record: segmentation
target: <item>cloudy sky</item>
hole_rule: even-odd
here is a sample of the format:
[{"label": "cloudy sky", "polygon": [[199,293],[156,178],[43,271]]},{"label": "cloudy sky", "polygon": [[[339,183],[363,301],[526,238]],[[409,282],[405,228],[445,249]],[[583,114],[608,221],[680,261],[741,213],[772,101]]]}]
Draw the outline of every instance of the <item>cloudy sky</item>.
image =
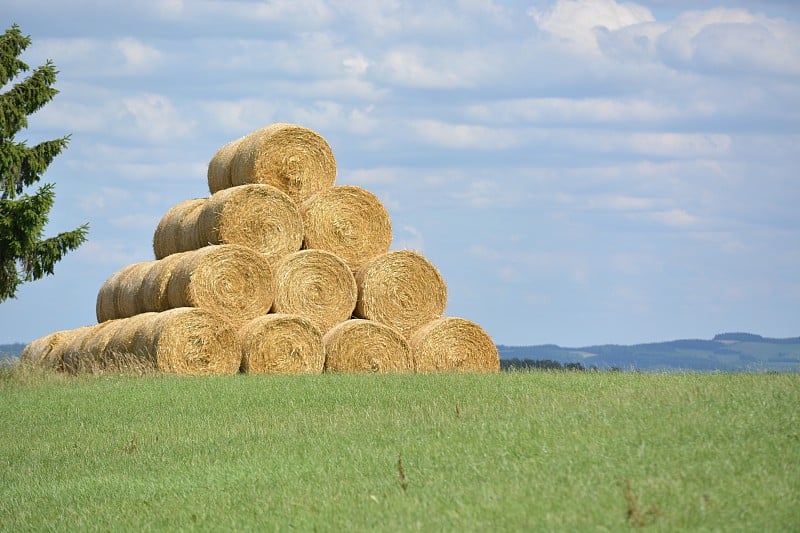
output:
[{"label": "cloudy sky", "polygon": [[314,129],[329,141],[338,161],[337,183],[364,186],[383,200],[393,220],[394,247],[420,250],[441,270],[449,289],[448,314],[478,321],[499,344],[627,344],[686,338],[708,338],[725,331],[745,331],[778,337],[800,336],[800,9],[795,1],[701,0],[556,0],[499,1],[293,0],[264,1],[168,0],[0,0],[4,31],[15,21],[34,41],[22,57],[32,68],[51,58],[59,70],[57,98],[35,115],[18,139],[35,142],[71,133],[71,143],[49,168],[43,181],[57,184],[48,235],[90,223],[90,241],[57,265],[55,276],[24,286],[16,299],[0,303],[0,342],[26,342],[53,331],[94,323],[97,290],[109,275],[128,263],[152,259],[152,234],[163,213],[182,200],[208,195],[205,168],[221,145],[274,122],[291,122]]}]

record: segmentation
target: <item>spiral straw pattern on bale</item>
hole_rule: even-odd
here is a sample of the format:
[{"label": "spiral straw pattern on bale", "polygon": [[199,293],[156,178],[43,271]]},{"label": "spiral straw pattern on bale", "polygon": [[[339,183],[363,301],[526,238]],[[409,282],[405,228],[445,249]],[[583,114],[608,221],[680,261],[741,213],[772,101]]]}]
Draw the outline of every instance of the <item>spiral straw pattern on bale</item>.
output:
[{"label": "spiral straw pattern on bale", "polygon": [[326,355],[325,370],[329,372],[352,373],[366,372],[381,373],[410,372],[414,370],[414,364],[410,347],[407,341],[399,331],[382,323],[363,319],[350,319],[336,326],[324,335],[323,340]]},{"label": "spiral straw pattern on bale", "polygon": [[[299,205],[307,198],[333,185],[336,177],[336,162],[331,148],[325,139],[317,133],[307,128],[293,124],[277,123],[250,133],[238,141],[234,147],[230,148],[234,153],[230,159],[230,186],[243,185],[253,183],[262,183],[274,186],[286,193]],[[213,184],[209,179],[210,191],[216,192],[219,185],[216,177]],[[221,164],[227,156],[229,151],[225,151],[214,164]],[[215,169],[214,176],[219,173]]]},{"label": "spiral straw pattern on bale", "polygon": [[499,352],[491,337],[476,323],[462,318],[454,317],[442,317],[425,324],[412,335],[409,342],[413,353],[418,372],[495,372],[500,371]]},{"label": "spiral straw pattern on bale", "polygon": [[303,250],[284,257],[275,267],[275,296],[271,312],[294,314],[304,317],[323,333],[340,323],[350,318],[356,305],[357,289],[354,277],[347,265],[338,257],[332,253],[320,250]]},{"label": "spiral straw pattern on bale", "polygon": [[315,195],[302,204],[300,210],[303,218],[304,234],[304,248],[326,250],[340,256],[354,272],[364,263],[373,257],[388,252],[392,239],[392,228],[388,212],[376,196],[363,188],[349,185],[332,187]]},{"label": "spiral straw pattern on bale", "polygon": [[[124,268],[110,277],[103,285],[98,293],[97,316],[99,322],[116,318],[124,318],[148,311],[160,311],[181,307],[195,307],[204,308],[223,316],[238,325],[269,311],[275,295],[273,271],[265,255],[243,246],[231,244],[208,246],[197,250],[175,254],[163,259]],[[134,273],[136,278],[133,283],[126,281],[126,275],[132,279]]]},{"label": "spiral straw pattern on bale", "polygon": [[307,319],[298,315],[282,314],[269,314],[252,320],[239,329],[238,336],[242,351],[242,370],[247,373],[268,374],[319,374],[323,371],[325,354],[321,332]]},{"label": "spiral straw pattern on bale", "polygon": [[392,326],[408,337],[419,327],[443,314],[447,304],[447,288],[441,275],[434,265],[418,252],[406,250],[398,250],[385,253],[372,259],[363,265],[355,275],[359,293],[354,315],[360,318],[373,320]]},{"label": "spiral straw pattern on bale", "polygon": [[157,260],[172,254],[196,249],[209,244],[239,244],[263,253],[273,260],[300,249],[303,238],[303,225],[299,210],[290,197],[273,186],[261,184],[251,184],[224,189],[197,203],[192,200],[177,204],[163,216],[154,234],[153,247]]}]

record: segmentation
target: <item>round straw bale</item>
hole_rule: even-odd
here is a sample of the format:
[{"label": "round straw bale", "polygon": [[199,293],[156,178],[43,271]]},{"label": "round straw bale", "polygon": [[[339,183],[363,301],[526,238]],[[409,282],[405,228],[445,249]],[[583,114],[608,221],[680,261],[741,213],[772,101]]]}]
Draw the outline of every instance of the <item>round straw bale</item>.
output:
[{"label": "round straw bale", "polygon": [[272,374],[319,374],[324,370],[325,354],[321,333],[309,320],[298,315],[284,314],[270,314],[254,318],[239,329],[238,336],[242,351],[242,370],[249,373]]},{"label": "round straw bale", "polygon": [[65,370],[72,373],[91,371],[95,370],[97,366],[97,360],[91,353],[86,350],[85,346],[89,340],[93,335],[111,322],[110,321],[99,324],[90,325],[77,328],[70,331],[69,335],[62,338],[63,351],[61,356]]},{"label": "round straw bale", "polygon": [[316,132],[298,125],[277,123],[250,133],[238,142],[230,164],[230,181],[232,186],[254,183],[262,183],[272,185],[287,193],[298,204],[312,195],[333,185],[336,175],[336,162],[332,151],[326,140]]},{"label": "round straw bale", "polygon": [[154,262],[144,277],[140,290],[140,299],[142,312],[157,312],[166,310],[170,308],[168,298],[168,294],[167,290],[169,281],[176,266],[182,259],[183,255],[176,253]]},{"label": "round straw bale", "polygon": [[331,372],[372,372],[376,373],[409,372],[414,368],[412,354],[408,343],[399,331],[382,323],[363,319],[352,319],[341,323],[326,333],[323,338],[326,353],[325,370]]},{"label": "round straw bale", "polygon": [[208,310],[190,307],[172,309],[159,313],[155,313],[138,324],[131,345],[132,356],[141,361],[149,360],[153,367],[166,372],[188,375],[234,374],[240,369],[242,353],[234,327],[223,317]]},{"label": "round straw bale", "polygon": [[275,289],[273,271],[265,255],[240,245],[231,244],[209,246],[194,251],[181,253],[168,282],[167,291],[169,308],[188,307],[201,307],[221,315],[238,326],[260,315],[267,313],[273,303]]},{"label": "round straw bale", "polygon": [[198,240],[194,227],[200,209],[208,200],[204,198],[195,198],[182,201],[169,209],[162,217],[154,232],[153,243],[154,254],[156,259],[161,259],[177,252],[200,248],[202,246]]},{"label": "round straw bale", "polygon": [[236,152],[238,145],[242,138],[230,142],[221,147],[214,155],[210,161],[208,166],[207,175],[209,189],[212,194],[218,191],[231,187],[231,162]]},{"label": "round straw bale", "polygon": [[300,250],[303,238],[303,226],[299,210],[289,196],[273,186],[262,184],[251,184],[229,188],[213,194],[202,208],[195,228],[201,242],[213,244],[241,244],[264,254],[273,261],[287,254]]},{"label": "round straw bale", "polygon": [[355,271],[370,258],[388,252],[392,239],[392,230],[389,214],[378,198],[370,192],[362,188],[349,185],[332,187],[317,194],[305,201],[300,209],[303,218],[304,234],[304,247],[308,249],[320,249],[329,251],[339,256]]},{"label": "round straw bale", "polygon": [[96,304],[96,314],[98,322],[103,322],[110,319],[121,318],[140,312],[138,308],[139,300],[138,293],[145,275],[153,262],[149,261],[130,264],[122,268],[110,276],[99,289]]},{"label": "round straw bale", "polygon": [[275,297],[271,312],[295,314],[308,318],[323,334],[337,324],[350,318],[356,305],[357,289],[354,277],[347,265],[337,255],[321,250],[303,250],[284,257],[275,267]]},{"label": "round straw bale", "polygon": [[112,325],[95,335],[87,347],[92,349],[92,343],[104,334],[109,329],[113,329],[104,346],[96,346],[102,356],[103,367],[107,370],[128,371],[143,371],[155,369],[154,361],[149,355],[136,352],[134,348],[136,335],[140,330],[155,319],[157,312],[145,312],[126,319],[120,319],[116,327]]},{"label": "round straw bale", "polygon": [[359,295],[355,311],[355,316],[381,322],[396,328],[407,337],[416,329],[430,320],[440,317],[446,308],[447,300],[447,288],[438,270],[420,253],[406,250],[388,252],[372,259],[363,265],[356,274]]},{"label": "round straw bale", "polygon": [[63,369],[63,361],[56,356],[64,352],[53,350],[62,340],[68,329],[51,333],[37,339],[28,344],[23,350],[20,356],[20,361],[22,365],[34,366],[49,369],[59,370]]},{"label": "round straw bale", "polygon": [[422,372],[495,372],[500,371],[499,352],[491,337],[477,324],[463,318],[453,317],[442,317],[431,321],[419,328],[411,337],[409,342],[414,355],[417,371]]}]

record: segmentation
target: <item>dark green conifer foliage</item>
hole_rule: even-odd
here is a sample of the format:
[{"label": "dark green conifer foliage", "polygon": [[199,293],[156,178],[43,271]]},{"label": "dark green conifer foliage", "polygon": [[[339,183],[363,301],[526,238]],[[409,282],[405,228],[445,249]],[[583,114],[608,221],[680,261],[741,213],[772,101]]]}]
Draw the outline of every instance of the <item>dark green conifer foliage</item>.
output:
[{"label": "dark green conifer foliage", "polygon": [[[45,65],[38,67],[28,76],[0,94],[0,302],[15,297],[18,286],[22,283],[39,279],[54,272],[54,266],[67,252],[76,248],[86,240],[88,225],[83,225],[74,230],[61,233],[55,237],[43,239],[43,233],[55,196],[53,184],[43,184],[32,195],[24,194],[24,189],[39,181],[51,162],[68,145],[69,135],[53,140],[42,142],[30,147],[24,142],[14,140],[17,133],[28,126],[27,117],[51,101],[58,92],[53,86],[58,72],[49,59]],[[0,37],[0,90],[30,67],[18,58],[31,42],[30,37],[23,34],[15,24]]]}]

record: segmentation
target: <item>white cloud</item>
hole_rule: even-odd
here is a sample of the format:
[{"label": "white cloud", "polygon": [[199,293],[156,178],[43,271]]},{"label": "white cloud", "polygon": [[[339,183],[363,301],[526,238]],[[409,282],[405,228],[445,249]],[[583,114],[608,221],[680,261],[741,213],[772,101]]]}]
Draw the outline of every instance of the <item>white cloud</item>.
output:
[{"label": "white cloud", "polygon": [[507,149],[518,146],[524,142],[512,129],[492,128],[480,125],[447,123],[436,120],[416,120],[411,125],[414,133],[418,138],[447,148],[460,149],[495,150]]},{"label": "white cloud", "polygon": [[642,23],[651,22],[655,20],[651,12],[645,7],[631,3],[618,3],[613,0],[558,0],[552,7],[544,10],[534,9],[529,12],[540,28],[560,38],[581,50],[588,51],[596,50],[598,46],[595,32],[595,28],[604,28],[610,30],[614,30]]},{"label": "white cloud", "polygon": [[394,238],[392,245],[392,249],[397,250],[413,250],[419,252],[424,252],[425,240],[421,231],[415,227],[406,224],[394,229],[393,228]]},{"label": "white cloud", "polygon": [[159,50],[136,39],[130,38],[126,38],[116,41],[115,46],[122,56],[128,68],[137,73],[153,69],[158,64],[161,59],[162,55]]},{"label": "white cloud", "polygon": [[162,95],[149,93],[123,98],[121,102],[127,114],[133,119],[133,123],[136,128],[135,135],[154,142],[161,142],[192,135],[193,129],[193,120],[184,120],[172,104],[169,98]]}]

